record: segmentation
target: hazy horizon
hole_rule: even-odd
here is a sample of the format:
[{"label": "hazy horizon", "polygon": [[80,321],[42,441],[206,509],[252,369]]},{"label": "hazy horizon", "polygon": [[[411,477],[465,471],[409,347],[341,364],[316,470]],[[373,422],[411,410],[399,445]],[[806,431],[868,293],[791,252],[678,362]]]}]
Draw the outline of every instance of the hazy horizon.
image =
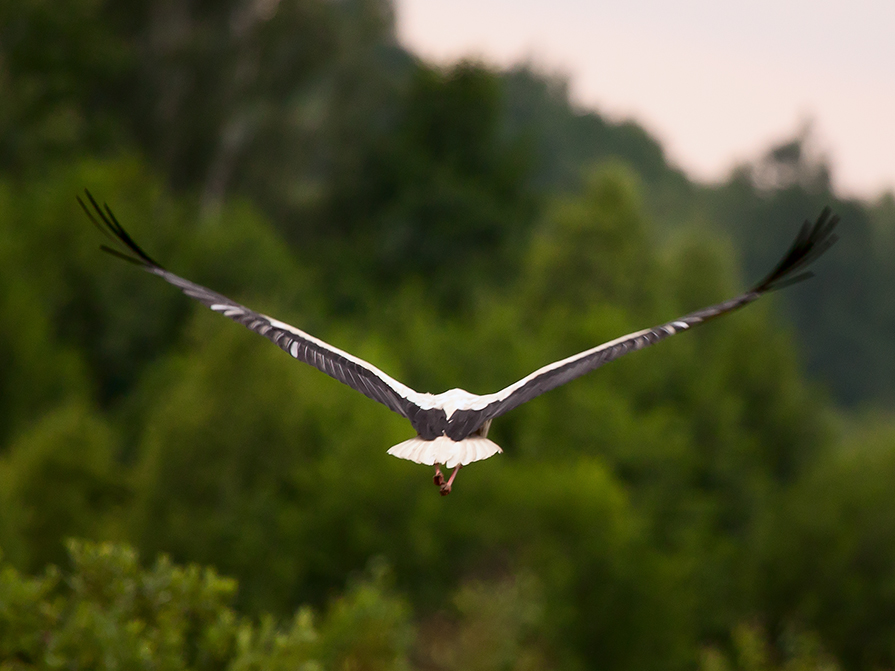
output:
[{"label": "hazy horizon", "polygon": [[790,1],[784,5],[767,0],[735,5],[704,0],[688,0],[672,5],[650,0],[596,5],[582,0],[555,0],[548,5],[525,0],[396,0],[398,31],[401,42],[426,59],[443,62],[471,56],[502,67],[529,61],[541,70],[567,75],[574,101],[614,119],[632,118],[661,140],[669,160],[698,181],[721,181],[735,164],[755,158],[774,143],[793,137],[805,123],[811,122],[818,149],[831,160],[835,188],[842,194],[873,198],[895,188],[895,53],[895,3],[865,0],[849,3]]}]

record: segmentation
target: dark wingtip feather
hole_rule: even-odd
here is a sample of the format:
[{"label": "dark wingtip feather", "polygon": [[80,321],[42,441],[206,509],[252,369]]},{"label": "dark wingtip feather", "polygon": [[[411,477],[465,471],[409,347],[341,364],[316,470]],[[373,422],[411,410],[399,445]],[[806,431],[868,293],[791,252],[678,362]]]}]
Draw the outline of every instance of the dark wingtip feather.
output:
[{"label": "dark wingtip feather", "polygon": [[793,277],[795,271],[808,266],[828,250],[839,239],[833,232],[840,220],[837,215],[833,215],[830,207],[825,207],[815,223],[805,222],[790,248],[774,269],[751,290],[758,293],[784,288],[814,276],[811,272],[804,272]]},{"label": "dark wingtip feather", "polygon": [[111,209],[104,203],[102,208],[89,191],[85,188],[84,193],[90,204],[90,208],[78,195],[76,199],[92,223],[105,235],[117,245],[126,247],[129,253],[104,245],[99,247],[104,251],[124,260],[146,267],[162,269],[160,265],[141,249],[118,221]]}]

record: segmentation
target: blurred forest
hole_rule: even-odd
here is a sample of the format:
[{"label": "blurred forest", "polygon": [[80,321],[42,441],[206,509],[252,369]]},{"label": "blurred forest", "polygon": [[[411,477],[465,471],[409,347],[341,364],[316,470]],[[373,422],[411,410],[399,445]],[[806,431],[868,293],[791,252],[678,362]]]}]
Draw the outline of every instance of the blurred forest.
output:
[{"label": "blurred forest", "polygon": [[[21,0],[0,5],[0,668],[563,670],[869,670],[895,667],[895,291],[895,196],[869,202],[837,198],[830,167],[801,130],[715,185],[696,184],[665,160],[661,145],[634,122],[616,123],[571,104],[565,81],[528,64],[504,71],[473,61],[436,68],[398,45],[390,0],[54,0]],[[802,222],[829,204],[842,216],[841,241],[816,267],[817,278],[717,322],[632,355],[499,418],[490,433],[507,452],[461,473],[452,497],[438,497],[428,468],[386,456],[386,448],[411,436],[407,422],[135,269],[97,251],[101,241],[74,201],[85,186],[109,205],[147,251],[173,270],[363,357],[418,390],[491,392],[551,361],[736,294],[774,264]]]}]

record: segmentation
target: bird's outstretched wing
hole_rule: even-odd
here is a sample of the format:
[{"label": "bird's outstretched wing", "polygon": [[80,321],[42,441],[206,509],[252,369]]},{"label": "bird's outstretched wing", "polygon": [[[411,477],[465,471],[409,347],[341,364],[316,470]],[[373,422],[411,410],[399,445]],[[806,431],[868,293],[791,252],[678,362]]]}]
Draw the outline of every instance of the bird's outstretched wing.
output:
[{"label": "bird's outstretched wing", "polygon": [[[810,272],[797,273],[815,260],[832,246],[839,239],[833,232],[840,218],[832,215],[829,208],[825,208],[814,224],[806,221],[789,250],[773,270],[749,291],[722,303],[693,312],[674,321],[630,334],[543,367],[500,391],[480,398],[468,412],[474,424],[480,425],[546,392],[564,384],[628,353],[642,349],[668,337],[740,308],[756,300],[766,292],[792,285],[813,276]],[[454,419],[459,424],[462,420],[459,416]]]},{"label": "bird's outstretched wing", "polygon": [[84,190],[90,207],[80,197],[78,200],[90,220],[117,245],[126,251],[102,245],[104,251],[135,264],[179,288],[188,296],[195,299],[211,309],[266,337],[295,358],[312,366],[407,418],[415,425],[427,414],[420,404],[426,405],[426,395],[420,394],[392,378],[367,362],[330,345],[292,326],[251,310],[217,293],[165,270],[139,247],[117,220],[108,205],[100,206],[89,192]]}]

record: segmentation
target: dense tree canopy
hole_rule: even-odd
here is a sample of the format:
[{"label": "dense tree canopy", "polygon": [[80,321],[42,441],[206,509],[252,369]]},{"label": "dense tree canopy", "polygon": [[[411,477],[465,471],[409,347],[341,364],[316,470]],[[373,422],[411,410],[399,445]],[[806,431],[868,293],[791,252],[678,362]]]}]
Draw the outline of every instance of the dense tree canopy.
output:
[{"label": "dense tree canopy", "polygon": [[[719,669],[886,668],[895,665],[892,559],[895,555],[892,497],[893,296],[881,290],[894,280],[895,201],[890,193],[871,203],[836,199],[831,167],[808,151],[802,134],[713,186],[695,184],[666,161],[660,144],[634,122],[614,123],[572,105],[563,82],[526,65],[503,71],[472,61],[440,66],[422,62],[396,44],[391,5],[381,0],[234,0],[223,2],[26,1],[0,9],[0,247],[0,668],[332,669]],[[428,469],[384,455],[412,431],[405,421],[96,247],[103,242],[74,201],[85,186],[108,203],[137,240],[166,267],[350,351],[421,391],[494,391],[554,360],[732,296],[773,264],[801,222],[829,202],[843,215],[842,241],[817,267],[818,278],[728,317],[625,358],[497,419],[489,434],[506,452],[462,471],[452,497],[437,497]]]}]

